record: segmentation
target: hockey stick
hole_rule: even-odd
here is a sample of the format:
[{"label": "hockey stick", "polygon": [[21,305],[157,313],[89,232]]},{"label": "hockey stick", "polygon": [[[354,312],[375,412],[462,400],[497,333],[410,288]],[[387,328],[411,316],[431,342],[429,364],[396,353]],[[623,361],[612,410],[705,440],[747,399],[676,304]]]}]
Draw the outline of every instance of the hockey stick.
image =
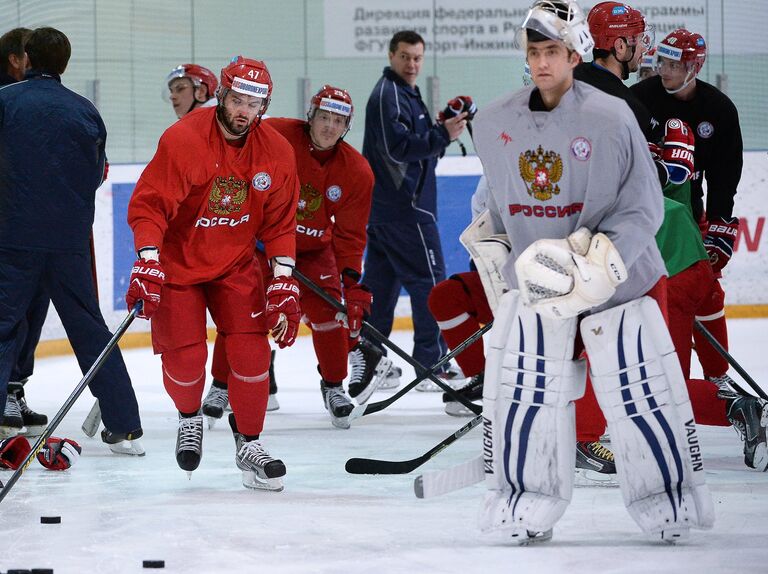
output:
[{"label": "hockey stick", "polygon": [[[426,372],[421,374],[410,383],[388,398],[378,402],[361,405],[356,406],[350,414],[348,418],[350,422],[358,418],[381,411],[386,408],[407,393],[427,377],[429,373]],[[433,374],[445,365],[452,359],[478,340],[493,326],[493,320],[482,327],[438,361],[435,365],[430,368],[429,372]]]},{"label": "hockey stick", "polygon": [[345,469],[349,474],[408,474],[425,463],[482,422],[482,416],[478,415],[470,421],[422,455],[413,459],[404,461],[388,461],[375,459],[351,458],[346,462]]},{"label": "hockey stick", "polygon": [[429,498],[441,495],[470,486],[483,480],[485,475],[483,457],[479,456],[468,461],[449,468],[417,476],[414,482],[414,492],[417,498]]},{"label": "hockey stick", "polygon": [[[479,414],[483,409],[468,400],[451,387],[438,379],[431,371],[426,368],[366,321],[363,321],[363,326],[367,332],[380,343],[388,347],[396,354],[411,365],[419,375],[423,374],[453,398],[469,409],[475,414]],[[312,280],[294,267],[293,274],[298,280],[327,303],[342,313],[346,314],[346,307],[339,301],[332,297]]]},{"label": "hockey stick", "polygon": [[30,452],[5,485],[0,492],[0,503],[3,500],[43,447],[47,439],[51,437],[53,432],[58,426],[82,393],[96,375],[107,359],[140,310],[142,302],[138,302],[122,322],[106,346],[99,355],[93,364],[80,381],[51,421],[38,438]]},{"label": "hockey stick", "polygon": [[80,429],[89,437],[95,437],[101,423],[101,413],[98,399],[97,398],[85,419]]},{"label": "hockey stick", "polygon": [[[708,341],[718,352],[739,374],[750,386],[758,396],[765,400],[768,400],[768,395],[752,378],[707,329],[697,318],[694,323],[696,328],[701,332]],[[735,385],[734,388],[743,395],[750,395],[743,389]]]}]

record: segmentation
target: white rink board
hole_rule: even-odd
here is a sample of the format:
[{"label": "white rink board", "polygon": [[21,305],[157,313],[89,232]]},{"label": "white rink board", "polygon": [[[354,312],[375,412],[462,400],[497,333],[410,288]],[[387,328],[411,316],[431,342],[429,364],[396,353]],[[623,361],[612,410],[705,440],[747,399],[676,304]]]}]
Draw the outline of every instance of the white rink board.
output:
[{"label": "white rink board", "polygon": [[[742,218],[742,230],[734,257],[725,270],[723,280],[727,296],[726,305],[768,305],[768,230],[765,226],[768,206],[764,198],[768,180],[768,153],[764,151],[744,153],[744,168],[734,213]],[[94,231],[101,308],[110,328],[115,328],[125,316],[125,311],[114,309],[113,292],[113,237],[112,182],[136,182],[145,164],[111,165],[108,181],[97,191],[96,216]],[[438,162],[437,176],[457,176],[478,175],[482,173],[481,163],[476,156],[465,157],[449,156]],[[43,330],[42,340],[63,339],[65,335],[55,310],[51,309],[49,317]],[[409,298],[401,297],[396,312],[397,317],[406,317],[410,315]],[[135,321],[131,328],[133,332],[150,330],[147,321]]]}]

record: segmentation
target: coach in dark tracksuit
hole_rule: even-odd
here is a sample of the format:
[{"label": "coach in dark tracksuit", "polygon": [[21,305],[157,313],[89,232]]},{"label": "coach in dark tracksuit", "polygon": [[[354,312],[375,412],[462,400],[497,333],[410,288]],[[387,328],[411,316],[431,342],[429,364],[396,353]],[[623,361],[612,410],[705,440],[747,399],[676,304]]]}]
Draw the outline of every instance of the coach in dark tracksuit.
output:
[{"label": "coach in dark tracksuit", "polygon": [[[105,152],[106,128],[95,107],[86,99],[62,86],[60,78],[69,60],[70,44],[65,35],[53,28],[39,28],[32,33],[26,45],[31,65],[25,80],[0,89],[0,257],[0,407],[5,405],[7,383],[14,361],[17,332],[33,297],[41,287],[46,290],[58,312],[83,372],[90,367],[112,337],[99,310],[91,266],[90,236],[95,210],[95,192],[102,181],[106,159]],[[98,399],[107,431],[132,440],[140,432],[140,422],[136,398],[120,352],[116,348],[89,386]]]},{"label": "coach in dark tracksuit", "polygon": [[428,295],[434,285],[445,279],[445,266],[436,221],[436,163],[452,140],[458,138],[466,124],[466,112],[447,120],[442,124],[433,124],[416,83],[424,52],[424,39],[415,32],[405,31],[394,35],[390,43],[389,56],[390,66],[385,68],[367,103],[363,153],[376,176],[368,230],[368,241],[363,280],[374,296],[370,323],[387,336],[391,331],[395,306],[402,285],[410,295],[414,328],[414,358],[427,367],[436,363],[445,349],[438,327],[427,306]]},{"label": "coach in dark tracksuit", "polygon": [[[47,425],[47,417],[31,410],[26,404],[23,385],[33,372],[34,366],[34,355],[48,311],[50,297],[41,289],[35,295],[24,318],[19,325],[16,347],[17,357],[11,374],[8,388],[9,402],[15,398],[18,407],[21,400],[24,407],[17,411],[13,420],[13,411],[7,403],[5,411],[8,416],[0,419],[0,427],[7,426],[11,432],[26,426],[28,434],[32,428]],[[22,80],[27,66],[24,45],[32,30],[24,28],[17,28],[7,32],[0,37],[0,88]],[[5,429],[0,429],[1,436]]]}]

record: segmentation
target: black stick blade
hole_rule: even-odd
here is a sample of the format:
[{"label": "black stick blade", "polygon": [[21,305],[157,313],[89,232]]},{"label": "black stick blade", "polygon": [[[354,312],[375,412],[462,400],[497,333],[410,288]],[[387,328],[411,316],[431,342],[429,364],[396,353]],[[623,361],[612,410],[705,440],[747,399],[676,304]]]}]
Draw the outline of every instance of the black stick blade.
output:
[{"label": "black stick blade", "polygon": [[375,475],[380,474],[408,474],[420,466],[423,462],[421,458],[405,461],[389,461],[373,459],[357,458],[350,458],[345,465],[345,469],[348,473],[353,474]]}]

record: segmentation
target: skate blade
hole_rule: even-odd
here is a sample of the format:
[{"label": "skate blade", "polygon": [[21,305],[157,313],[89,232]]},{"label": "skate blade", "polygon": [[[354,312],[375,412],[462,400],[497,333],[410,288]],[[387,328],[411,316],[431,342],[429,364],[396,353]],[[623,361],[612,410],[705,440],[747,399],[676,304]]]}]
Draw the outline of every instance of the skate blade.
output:
[{"label": "skate blade", "polygon": [[262,478],[258,476],[252,471],[242,471],[242,483],[244,487],[254,490],[260,490],[274,492],[278,492],[283,491],[284,485],[281,477],[271,478]]},{"label": "skate blade", "polygon": [[334,427],[342,429],[349,429],[351,426],[349,416],[345,417],[335,417],[331,416],[331,421]]},{"label": "skate blade", "polygon": [[0,429],[0,439],[9,438],[22,434],[24,427],[18,428],[20,427],[14,427],[2,426]]},{"label": "skate blade", "polygon": [[601,473],[588,469],[575,469],[574,487],[606,487],[611,488],[620,487],[615,475]]},{"label": "skate blade", "polygon": [[268,400],[266,411],[270,412],[273,411],[279,410],[280,406],[275,394],[270,394]]},{"label": "skate blade", "polygon": [[47,425],[31,425],[26,427],[26,429],[22,434],[27,437],[39,437],[43,432],[46,429]]},{"label": "skate blade", "polygon": [[377,391],[391,391],[398,388],[401,383],[400,377],[394,378],[387,378],[386,376],[379,386],[378,385]]},{"label": "skate blade", "polygon": [[676,528],[664,530],[661,533],[661,539],[665,542],[669,544],[673,545],[677,542],[686,540],[689,536],[690,532],[689,528],[682,527],[680,528]]},{"label": "skate blade", "polygon": [[136,456],[145,456],[145,450],[137,438],[132,441],[126,440],[113,444],[108,444],[108,446],[112,452],[119,455]]},{"label": "skate blade", "polygon": [[537,532],[527,531],[521,535],[513,535],[516,539],[519,546],[529,546],[551,541],[553,534],[553,528],[543,532]]},{"label": "skate blade", "polygon": [[445,404],[445,411],[447,415],[458,417],[474,417],[476,413],[474,413],[461,403],[453,401]]},{"label": "skate blade", "polygon": [[206,416],[206,418],[207,426],[208,430],[212,430],[215,426],[219,418],[214,417],[210,416]]}]

